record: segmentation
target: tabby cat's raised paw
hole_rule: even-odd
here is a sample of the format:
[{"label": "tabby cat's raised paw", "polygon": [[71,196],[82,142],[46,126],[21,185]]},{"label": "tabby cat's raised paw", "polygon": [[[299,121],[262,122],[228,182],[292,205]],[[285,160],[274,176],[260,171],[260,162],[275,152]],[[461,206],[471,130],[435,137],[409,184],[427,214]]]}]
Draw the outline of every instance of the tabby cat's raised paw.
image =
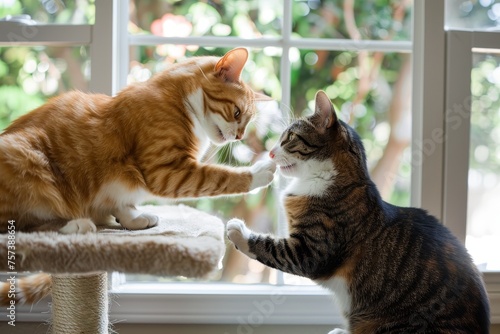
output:
[{"label": "tabby cat's raised paw", "polygon": [[329,332],[328,334],[348,334],[350,333],[346,330],[337,328],[335,329],[334,330]]},{"label": "tabby cat's raised paw", "polygon": [[237,249],[249,257],[255,260],[256,256],[252,253],[251,253],[249,248],[248,241],[251,237],[252,231],[246,227],[244,222],[238,219],[231,219],[226,225],[228,239],[234,244]]}]

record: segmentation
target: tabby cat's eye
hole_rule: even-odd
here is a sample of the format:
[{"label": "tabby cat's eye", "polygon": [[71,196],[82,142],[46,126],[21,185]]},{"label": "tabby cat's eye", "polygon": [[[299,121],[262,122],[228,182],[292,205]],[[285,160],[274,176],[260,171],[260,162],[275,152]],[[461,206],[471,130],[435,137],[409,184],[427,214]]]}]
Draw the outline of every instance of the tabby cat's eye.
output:
[{"label": "tabby cat's eye", "polygon": [[295,138],[295,133],[291,132],[290,132],[288,136],[288,139],[289,141]]},{"label": "tabby cat's eye", "polygon": [[234,116],[237,120],[241,114],[241,112],[239,108],[237,107],[235,107]]}]

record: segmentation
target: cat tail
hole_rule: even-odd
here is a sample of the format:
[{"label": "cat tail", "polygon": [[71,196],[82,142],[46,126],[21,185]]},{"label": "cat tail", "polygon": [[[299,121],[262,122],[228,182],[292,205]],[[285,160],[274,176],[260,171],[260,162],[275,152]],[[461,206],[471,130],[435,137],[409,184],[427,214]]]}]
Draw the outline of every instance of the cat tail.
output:
[{"label": "cat tail", "polygon": [[11,305],[14,300],[16,305],[27,304],[34,304],[50,294],[52,286],[52,278],[50,274],[40,273],[12,280],[7,279],[7,282],[0,282],[0,305],[6,306]]}]

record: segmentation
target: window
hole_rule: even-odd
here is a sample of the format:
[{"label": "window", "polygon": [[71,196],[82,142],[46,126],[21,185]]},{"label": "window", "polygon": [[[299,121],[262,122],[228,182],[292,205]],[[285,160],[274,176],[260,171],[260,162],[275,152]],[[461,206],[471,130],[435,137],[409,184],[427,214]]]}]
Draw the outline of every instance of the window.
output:
[{"label": "window", "polygon": [[500,89],[500,49],[496,53],[473,53],[471,77],[471,90],[472,94],[470,128],[470,143],[468,185],[466,244],[476,263],[484,270],[500,270],[500,259],[492,254],[492,250],[497,249],[500,242],[500,228],[499,223],[500,211],[496,204],[500,201],[499,173],[500,159],[499,142],[500,126],[498,122],[500,114],[500,108],[498,96]]},{"label": "window", "polygon": [[[45,8],[45,22],[58,24],[27,26],[9,25],[7,29],[0,29],[0,44],[8,47],[0,50],[0,61],[8,50],[21,50],[19,45],[38,46],[64,47],[81,58],[81,74],[88,82],[89,90],[112,94],[129,83],[144,80],[171,63],[189,56],[211,54],[220,55],[230,48],[240,46],[249,48],[251,55],[242,77],[255,88],[275,98],[280,104],[262,104],[261,115],[271,115],[268,128],[260,133],[255,129],[247,134],[258,139],[258,153],[270,147],[281,129],[275,126],[280,118],[308,114],[316,89],[325,90],[341,113],[361,134],[367,149],[372,174],[387,201],[397,204],[423,206],[440,218],[461,238],[465,239],[467,205],[467,183],[469,163],[455,146],[466,138],[466,147],[472,145],[476,159],[470,164],[471,174],[475,173],[476,163],[487,157],[491,163],[484,172],[491,181],[498,171],[494,170],[496,137],[481,136],[482,142],[469,142],[461,131],[469,131],[469,126],[451,129],[445,141],[438,132],[446,122],[446,110],[456,102],[452,99],[456,93],[460,101],[471,92],[470,73],[445,71],[445,67],[462,70],[464,61],[480,71],[484,66],[498,68],[498,58],[480,53],[475,60],[452,56],[445,48],[460,47],[449,41],[455,32],[444,30],[444,1],[390,1],[391,7],[385,1],[304,1],[268,0],[209,2],[190,1],[113,1],[64,2],[69,10],[59,8],[53,15]],[[114,275],[120,283],[113,288],[119,299],[111,312],[111,319],[145,322],[236,323],[257,326],[263,323],[335,324],[342,321],[327,293],[314,286],[304,286],[304,280],[272,271],[227,250],[225,268],[208,282],[192,282],[157,284],[158,278]],[[227,218],[238,208],[252,225],[251,212],[268,218],[252,220],[266,222],[263,226],[253,226],[257,230],[284,233],[284,223],[278,216],[275,192],[283,183],[278,181],[270,190],[227,200],[196,200],[190,204]],[[236,164],[247,163],[256,158],[248,153],[250,141],[234,146],[232,156],[223,151],[217,156]],[[0,12],[4,16],[13,8],[24,9],[38,21],[37,9],[29,9],[40,1],[0,0]],[[496,274],[487,274],[488,291],[494,293],[500,279]],[[452,73],[469,77],[466,95]],[[495,13],[493,1],[480,1],[487,13]],[[474,47],[499,48],[495,45],[476,45],[472,43],[465,48],[470,55]],[[446,1],[451,9],[458,2],[467,11],[468,1]],[[500,309],[498,300],[491,294],[493,311]],[[175,305],[177,313],[171,316],[168,305]],[[4,124],[16,116],[9,112]],[[33,312],[43,310],[42,305],[35,305]],[[474,245],[469,239],[467,245],[472,252]],[[79,19],[67,19],[78,13]],[[233,283],[267,283],[241,285]]]},{"label": "window", "polygon": [[[280,102],[280,111],[277,104],[263,103],[258,122],[260,131],[250,127],[247,141],[234,146],[228,157],[224,152],[218,157],[236,164],[250,163],[274,144],[283,128],[281,117],[297,117],[310,112],[315,92],[319,89],[325,90],[340,111],[362,134],[368,149],[369,162],[387,199],[397,204],[408,205],[410,200],[410,188],[411,156],[409,152],[411,118],[410,31],[409,27],[411,7],[410,2],[400,2],[393,10],[374,3],[364,5],[349,1],[331,5],[317,1],[230,1],[219,4],[194,1],[165,2],[159,1],[148,3],[135,0],[129,10],[129,72],[127,82],[145,80],[171,63],[191,56],[211,54],[220,55],[233,47],[244,46],[250,49],[250,60],[243,73],[243,78],[257,90],[263,91]],[[286,229],[286,223],[278,218],[277,191],[280,187],[277,182],[273,190],[222,200],[198,200],[190,203],[202,209],[220,215],[225,219],[234,216],[242,217],[255,230],[277,232]],[[246,258],[229,246],[222,271],[214,280],[242,283],[286,283],[297,280],[280,274]],[[383,13],[381,20],[373,20],[371,13]],[[358,28],[354,15],[363,26]],[[339,29],[330,28],[337,21]],[[399,135],[390,131],[399,128]],[[344,24],[343,15],[350,18]],[[263,131],[262,123],[269,127]],[[127,279],[139,279],[136,275]]]},{"label": "window", "polygon": [[[497,256],[500,238],[500,230],[498,230],[499,215],[498,208],[491,204],[498,202],[500,195],[498,191],[498,156],[496,146],[499,126],[497,120],[500,110],[496,95],[500,88],[499,74],[500,34],[490,28],[499,25],[499,17],[500,4],[495,1],[481,1],[472,7],[466,2],[459,2],[458,10],[448,10],[447,23],[449,27],[448,50],[448,67],[456,69],[447,73],[447,115],[446,120],[447,132],[450,136],[446,142],[445,165],[445,190],[447,194],[444,206],[445,221],[448,220],[455,233],[461,236],[478,267],[485,271],[500,271],[500,265]],[[449,6],[458,1],[449,1]]]},{"label": "window", "polygon": [[[12,120],[44,103],[46,99],[71,89],[88,90],[90,74],[90,26],[86,24],[94,20],[93,5],[88,1],[67,1],[64,8],[59,6],[63,3],[56,1],[30,1],[0,1],[0,23],[2,39],[0,45],[0,130],[6,127]],[[58,23],[59,25],[38,26],[33,23]]]}]

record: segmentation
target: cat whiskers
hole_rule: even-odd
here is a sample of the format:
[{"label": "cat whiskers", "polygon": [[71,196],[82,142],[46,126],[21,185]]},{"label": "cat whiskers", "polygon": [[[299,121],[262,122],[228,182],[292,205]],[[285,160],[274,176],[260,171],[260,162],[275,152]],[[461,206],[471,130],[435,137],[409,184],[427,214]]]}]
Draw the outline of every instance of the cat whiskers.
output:
[{"label": "cat whiskers", "polygon": [[212,143],[203,156],[201,160],[201,162],[206,163],[210,163],[215,161],[213,161],[220,149],[220,147],[213,144]]},{"label": "cat whiskers", "polygon": [[297,119],[293,110],[290,106],[283,104],[281,104],[281,108],[283,125],[286,127],[287,127],[292,123],[296,121]]},{"label": "cat whiskers", "polygon": [[230,165],[238,165],[238,162],[235,163],[236,158],[234,156],[232,152],[233,152],[233,146],[237,143],[235,142],[230,142],[228,143],[230,144],[226,145],[227,155],[229,159],[229,161],[228,159]]},{"label": "cat whiskers", "polygon": [[220,146],[216,153],[217,153],[218,157],[218,162],[223,162],[231,165],[233,162],[233,157],[231,153],[231,142],[229,142],[222,146]]}]

